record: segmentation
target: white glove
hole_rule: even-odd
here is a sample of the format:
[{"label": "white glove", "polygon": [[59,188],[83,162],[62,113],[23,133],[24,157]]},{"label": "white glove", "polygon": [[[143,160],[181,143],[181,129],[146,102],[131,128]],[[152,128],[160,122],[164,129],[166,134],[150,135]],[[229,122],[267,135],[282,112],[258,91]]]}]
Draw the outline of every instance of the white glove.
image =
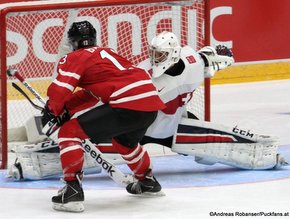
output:
[{"label": "white glove", "polygon": [[202,58],[205,64],[205,78],[210,78],[214,76],[215,72],[226,68],[234,63],[234,60],[232,52],[230,49],[223,45],[218,45],[214,48],[209,46],[204,47],[198,51],[199,54]]}]

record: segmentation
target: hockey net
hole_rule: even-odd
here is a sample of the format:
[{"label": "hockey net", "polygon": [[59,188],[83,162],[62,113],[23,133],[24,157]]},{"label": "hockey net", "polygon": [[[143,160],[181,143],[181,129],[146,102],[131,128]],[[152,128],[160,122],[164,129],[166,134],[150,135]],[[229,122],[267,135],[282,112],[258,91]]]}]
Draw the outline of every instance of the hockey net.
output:
[{"label": "hockey net", "polygon": [[[140,1],[124,0],[114,1],[110,0],[104,1],[72,1],[47,1],[28,3],[19,3],[3,5],[1,9],[1,30],[0,34],[1,46],[1,139],[0,147],[1,155],[1,168],[5,168],[7,163],[7,132],[17,140],[28,118],[39,114],[17,91],[12,88],[11,83],[15,82],[21,86],[14,78],[6,78],[6,69],[12,67],[17,69],[44,98],[47,88],[51,81],[56,60],[61,57],[57,54],[62,46],[62,41],[70,24],[75,21],[88,20],[94,25],[97,31],[97,45],[114,48],[118,53],[136,64],[148,57],[148,41],[158,33],[165,30],[174,32],[179,37],[182,46],[189,45],[196,49],[200,49],[204,44],[205,0],[181,1]],[[204,88],[203,86],[195,92],[188,109],[200,118],[204,119],[205,108],[210,106],[204,102]]]}]

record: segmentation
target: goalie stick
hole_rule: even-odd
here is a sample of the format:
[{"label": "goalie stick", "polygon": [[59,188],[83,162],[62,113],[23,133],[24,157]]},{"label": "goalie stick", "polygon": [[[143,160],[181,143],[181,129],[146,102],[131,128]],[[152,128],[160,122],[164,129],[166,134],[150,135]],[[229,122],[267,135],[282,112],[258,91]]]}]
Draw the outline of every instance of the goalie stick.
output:
[{"label": "goalie stick", "polygon": [[[121,186],[125,187],[130,183],[134,182],[134,178],[131,174],[126,175],[120,170],[112,163],[106,159],[103,153],[98,149],[95,146],[89,139],[86,139],[82,141],[82,146],[84,151],[108,174],[110,178],[112,178],[115,182]],[[28,89],[41,103],[45,104],[45,100],[40,95],[19,73],[16,69],[9,68],[7,71],[8,76],[15,76],[19,81],[25,85]],[[43,107],[36,105],[21,88],[14,83],[16,85],[11,85],[20,92],[36,109],[41,110],[43,109]],[[53,123],[49,129],[55,128],[55,124],[54,125]],[[56,139],[51,138],[54,142]]]}]

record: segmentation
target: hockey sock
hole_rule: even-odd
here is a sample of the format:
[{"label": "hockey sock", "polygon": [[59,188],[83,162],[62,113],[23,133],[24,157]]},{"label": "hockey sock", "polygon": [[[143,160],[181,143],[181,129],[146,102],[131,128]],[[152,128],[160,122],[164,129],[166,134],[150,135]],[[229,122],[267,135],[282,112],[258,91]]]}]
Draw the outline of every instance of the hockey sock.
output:
[{"label": "hockey sock", "polygon": [[65,141],[60,143],[60,157],[65,181],[69,181],[76,180],[76,174],[82,171],[83,164],[84,160],[84,157],[82,147],[79,142],[69,141]]},{"label": "hockey sock", "polygon": [[151,165],[150,158],[146,149],[139,145],[139,144],[134,147],[135,148],[130,148],[120,144],[113,139],[112,142],[114,148],[118,151],[129,167],[134,173],[136,178],[141,180],[145,178],[145,176],[149,169],[151,169]]},{"label": "hockey sock", "polygon": [[65,181],[69,181],[76,180],[76,174],[82,171],[83,164],[84,162],[84,157],[83,150],[81,144],[81,139],[83,139],[87,138],[86,134],[84,133],[76,119],[72,119],[64,124],[61,128],[58,134],[58,142],[60,149],[60,155],[63,172]]}]

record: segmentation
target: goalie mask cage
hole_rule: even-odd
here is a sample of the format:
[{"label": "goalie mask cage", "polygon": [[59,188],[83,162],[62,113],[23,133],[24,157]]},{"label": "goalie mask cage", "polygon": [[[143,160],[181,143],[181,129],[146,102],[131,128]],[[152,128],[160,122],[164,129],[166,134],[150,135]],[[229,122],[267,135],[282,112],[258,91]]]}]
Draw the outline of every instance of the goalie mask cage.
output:
[{"label": "goalie mask cage", "polygon": [[[114,48],[118,53],[136,64],[148,57],[148,43],[156,34],[166,30],[174,32],[180,40],[182,46],[189,45],[198,50],[205,45],[205,12],[206,0],[179,1],[143,0],[114,0],[60,1],[41,1],[5,4],[0,5],[0,26],[1,78],[1,137],[0,148],[2,169],[7,167],[8,146],[7,133],[15,128],[23,127],[27,119],[34,115],[39,114],[10,84],[14,81],[20,85],[15,78],[7,78],[6,71],[9,67],[16,68],[43,97],[45,97],[47,88],[50,83],[54,70],[55,63],[65,47],[63,40],[70,25],[75,21],[88,20],[94,25],[97,31],[97,45]],[[196,91],[189,105],[189,110],[202,119],[209,120],[209,83],[206,84]],[[35,101],[34,96],[29,96]]]}]

